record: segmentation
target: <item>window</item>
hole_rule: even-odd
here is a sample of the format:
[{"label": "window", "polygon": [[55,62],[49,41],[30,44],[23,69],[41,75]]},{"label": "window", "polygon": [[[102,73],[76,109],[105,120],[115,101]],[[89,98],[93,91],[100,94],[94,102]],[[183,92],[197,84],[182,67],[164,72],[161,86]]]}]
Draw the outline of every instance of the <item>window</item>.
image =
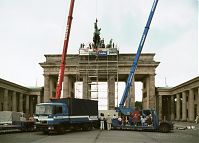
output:
[{"label": "window", "polygon": [[62,106],[54,106],[53,113],[54,114],[62,114]]}]

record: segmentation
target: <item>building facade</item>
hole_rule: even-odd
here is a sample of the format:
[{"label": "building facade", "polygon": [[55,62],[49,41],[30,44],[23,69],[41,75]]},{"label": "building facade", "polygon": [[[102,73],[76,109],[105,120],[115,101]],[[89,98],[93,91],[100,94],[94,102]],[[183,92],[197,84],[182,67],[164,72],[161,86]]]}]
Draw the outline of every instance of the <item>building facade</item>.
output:
[{"label": "building facade", "polygon": [[164,118],[173,120],[182,121],[194,121],[196,116],[199,115],[199,77],[197,77],[190,80],[172,88],[166,88],[160,87],[156,88],[157,102],[157,108],[159,112],[159,116],[160,120],[164,119]]},{"label": "building facade", "polygon": [[0,78],[0,111],[11,111],[22,112],[28,114],[33,114],[35,111],[35,105],[38,103],[43,102],[43,87],[41,88],[28,88],[14,83]]}]

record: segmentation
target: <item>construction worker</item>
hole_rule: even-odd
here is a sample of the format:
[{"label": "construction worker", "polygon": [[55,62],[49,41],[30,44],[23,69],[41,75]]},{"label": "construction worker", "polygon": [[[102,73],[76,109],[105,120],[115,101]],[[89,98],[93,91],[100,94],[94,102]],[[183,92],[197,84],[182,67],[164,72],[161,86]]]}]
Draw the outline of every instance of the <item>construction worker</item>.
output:
[{"label": "construction worker", "polygon": [[117,117],[114,113],[113,118],[113,119],[117,119]]},{"label": "construction worker", "polygon": [[100,129],[103,130],[104,130],[104,120],[105,122],[104,114],[102,112],[100,115]]},{"label": "construction worker", "polygon": [[109,112],[106,120],[107,122],[107,129],[108,131],[111,130],[112,118],[111,119]]},{"label": "construction worker", "polygon": [[199,120],[199,116],[197,114],[195,121],[196,124],[198,124]]}]

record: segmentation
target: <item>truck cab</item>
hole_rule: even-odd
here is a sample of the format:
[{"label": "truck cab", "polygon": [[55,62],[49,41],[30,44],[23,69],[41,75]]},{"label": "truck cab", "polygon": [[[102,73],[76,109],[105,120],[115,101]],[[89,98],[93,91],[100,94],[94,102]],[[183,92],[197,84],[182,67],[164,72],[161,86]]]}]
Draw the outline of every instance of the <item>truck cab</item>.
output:
[{"label": "truck cab", "polygon": [[68,115],[69,117],[68,111],[68,107],[63,103],[41,103],[36,105],[36,110],[34,118],[35,120],[36,128],[45,132],[57,130],[59,130],[59,129],[62,124],[63,124],[67,125],[65,124],[69,123],[69,120]]}]

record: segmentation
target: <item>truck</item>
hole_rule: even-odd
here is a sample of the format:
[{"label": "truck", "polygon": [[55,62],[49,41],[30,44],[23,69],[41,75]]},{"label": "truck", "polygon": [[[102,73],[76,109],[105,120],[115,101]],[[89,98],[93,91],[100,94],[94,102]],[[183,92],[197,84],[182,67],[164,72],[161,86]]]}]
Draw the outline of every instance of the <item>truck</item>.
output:
[{"label": "truck", "polygon": [[36,110],[34,118],[35,119],[35,123],[37,130],[43,131],[45,133],[50,133],[54,132],[58,133],[62,133],[66,130],[90,130],[94,127],[98,127],[98,101],[90,100],[86,99],[68,98],[62,98],[60,99],[51,99],[51,101],[47,103],[41,103],[36,105]]},{"label": "truck", "polygon": [[164,133],[168,132],[173,129],[173,125],[171,122],[164,120],[160,122],[158,118],[158,116],[155,110],[154,109],[150,109],[140,110],[134,107],[125,107],[124,104],[128,96],[129,90],[129,89],[132,85],[132,79],[134,76],[142,49],[147,36],[150,25],[156,8],[158,3],[158,0],[154,0],[148,19],[143,33],[138,47],[137,52],[132,65],[130,69],[130,71],[122,97],[120,102],[119,107],[116,107],[116,110],[121,117],[117,119],[113,119],[112,124],[112,128],[114,129],[118,129],[137,130],[148,130],[164,132]]},{"label": "truck", "polygon": [[14,131],[34,131],[34,122],[35,121],[31,120],[25,118],[25,114],[23,112],[7,111],[0,111],[0,133],[4,133]]}]

